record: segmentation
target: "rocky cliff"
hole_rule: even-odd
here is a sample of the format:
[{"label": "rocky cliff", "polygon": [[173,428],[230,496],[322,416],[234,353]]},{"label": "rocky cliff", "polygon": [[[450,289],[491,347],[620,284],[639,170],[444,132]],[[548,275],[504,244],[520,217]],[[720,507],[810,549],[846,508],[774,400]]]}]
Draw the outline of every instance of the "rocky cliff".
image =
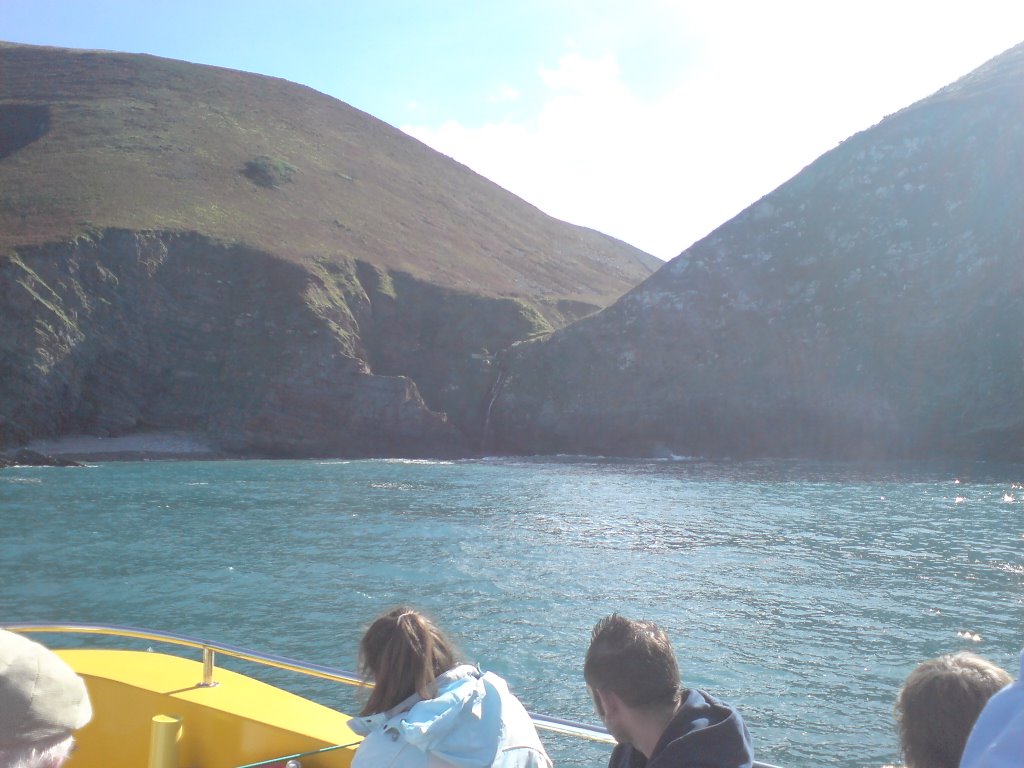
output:
[{"label": "rocky cliff", "polygon": [[458,432],[443,413],[430,410],[409,377],[374,375],[359,335],[359,316],[370,316],[370,301],[357,276],[358,265],[332,262],[311,270],[242,246],[222,246],[195,235],[109,231],[92,238],[22,251],[0,263],[2,354],[0,401],[3,436],[8,444],[61,433],[115,435],[154,429],[178,429],[211,435],[222,450],[277,455],[320,455],[442,452],[459,447]]},{"label": "rocky cliff", "polygon": [[659,261],[609,237],[552,219],[476,174],[379,121],[321,93],[272,78],[148,57],[0,44],[0,448],[64,434],[122,435],[141,430],[173,429],[200,434],[220,450],[261,455],[401,455],[463,453],[477,449],[496,374],[495,357],[514,342],[545,333],[608,303],[649,274]]},{"label": "rocky cliff", "polygon": [[644,455],[887,457],[957,454],[1024,459],[1024,272],[1021,268],[1024,213],[1024,46],[1017,46],[961,80],[851,138],[692,247],[609,308],[543,340],[517,345],[508,359],[501,392],[492,409],[490,443],[494,450]]}]

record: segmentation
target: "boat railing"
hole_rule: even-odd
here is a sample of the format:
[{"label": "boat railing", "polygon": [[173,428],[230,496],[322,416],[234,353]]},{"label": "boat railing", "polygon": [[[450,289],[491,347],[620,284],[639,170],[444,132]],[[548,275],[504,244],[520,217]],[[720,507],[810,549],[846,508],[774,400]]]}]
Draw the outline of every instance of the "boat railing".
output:
[{"label": "boat railing", "polygon": [[[204,676],[198,686],[207,687],[215,685],[215,656],[219,654],[270,667],[359,687],[372,686],[363,677],[355,673],[327,666],[301,661],[181,634],[114,625],[82,623],[64,623],[60,624],[25,622],[21,623],[3,623],[0,627],[14,632],[105,635],[170,644],[201,650]],[[530,712],[530,716],[538,728],[553,732],[610,744],[615,744],[614,738],[602,727]]]},{"label": "boat railing", "polygon": [[[206,687],[215,686],[215,655],[219,653],[226,656],[270,667],[359,687],[371,687],[371,683],[358,674],[323,665],[300,661],[281,656],[251,650],[181,634],[114,625],[70,622],[58,624],[29,622],[0,624],[0,628],[15,632],[30,633],[83,634],[104,635],[164,643],[201,650],[203,667],[203,680],[197,685]],[[603,727],[531,712],[530,716],[537,728],[556,733],[608,744],[616,744],[615,739]],[[778,768],[767,763],[754,762],[753,768]]]}]

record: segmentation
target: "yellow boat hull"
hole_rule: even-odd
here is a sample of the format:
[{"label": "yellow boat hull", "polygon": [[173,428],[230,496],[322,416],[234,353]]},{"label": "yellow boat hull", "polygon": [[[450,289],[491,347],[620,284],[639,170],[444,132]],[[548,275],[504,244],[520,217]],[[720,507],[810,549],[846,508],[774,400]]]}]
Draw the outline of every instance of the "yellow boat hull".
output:
[{"label": "yellow boat hull", "polygon": [[[213,686],[203,686],[203,663],[160,653],[121,650],[77,649],[57,652],[85,680],[95,713],[91,722],[76,733],[77,748],[69,764],[70,768],[137,768],[165,760],[180,766],[200,766],[204,768],[234,768],[277,759],[282,767],[287,757],[341,745],[354,745],[361,739],[348,728],[349,716],[247,676],[218,667]],[[341,768],[349,766],[356,746],[299,757],[303,768]],[[170,745],[167,738],[154,738],[154,718],[161,716],[180,719],[180,731],[172,721]]]}]

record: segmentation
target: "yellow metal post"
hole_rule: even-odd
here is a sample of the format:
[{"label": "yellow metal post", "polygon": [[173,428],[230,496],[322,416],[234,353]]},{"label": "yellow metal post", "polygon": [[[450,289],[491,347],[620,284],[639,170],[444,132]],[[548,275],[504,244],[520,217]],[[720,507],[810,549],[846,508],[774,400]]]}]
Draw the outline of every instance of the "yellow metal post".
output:
[{"label": "yellow metal post", "polygon": [[178,750],[182,727],[182,721],[180,717],[164,715],[155,715],[152,721],[148,768],[178,768]]}]

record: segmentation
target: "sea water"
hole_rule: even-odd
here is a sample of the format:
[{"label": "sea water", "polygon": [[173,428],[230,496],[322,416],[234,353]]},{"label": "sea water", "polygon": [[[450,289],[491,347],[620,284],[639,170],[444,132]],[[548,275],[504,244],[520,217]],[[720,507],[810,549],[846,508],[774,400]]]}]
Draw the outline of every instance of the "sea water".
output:
[{"label": "sea water", "polygon": [[[918,662],[939,654],[969,648],[1015,673],[1024,638],[1024,489],[1024,467],[987,465],[861,465],[794,462],[625,461],[560,458],[450,462],[368,461],[122,462],[78,468],[14,468],[0,471],[0,621],[102,622],[169,631],[351,670],[361,630],[377,613],[400,602],[425,608],[458,641],[466,658],[504,676],[531,711],[597,723],[580,671],[594,621],[612,611],[659,621],[675,643],[685,684],[707,689],[741,709],[760,759],[794,768],[876,766],[898,761],[891,708],[901,681]],[[604,766],[608,747],[542,734],[557,766]],[[350,712],[359,703],[345,686],[287,676],[278,684]]]}]

